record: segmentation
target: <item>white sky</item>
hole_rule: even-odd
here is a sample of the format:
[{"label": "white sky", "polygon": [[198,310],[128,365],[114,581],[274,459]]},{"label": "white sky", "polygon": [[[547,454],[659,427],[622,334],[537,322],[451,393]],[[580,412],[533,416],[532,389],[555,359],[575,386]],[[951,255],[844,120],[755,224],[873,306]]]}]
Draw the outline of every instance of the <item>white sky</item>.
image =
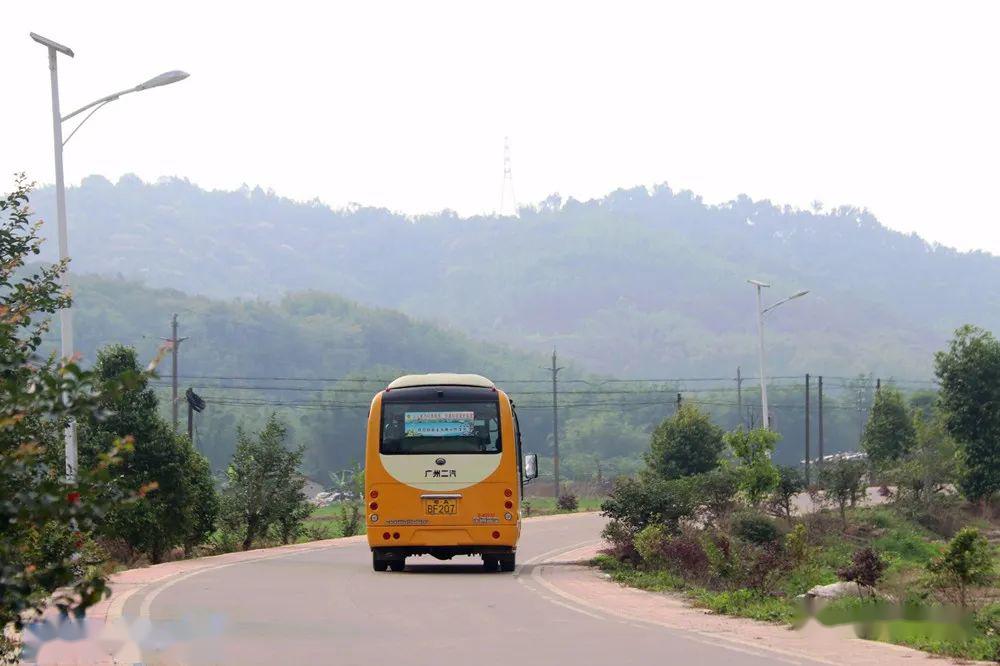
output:
[{"label": "white sky", "polygon": [[869,207],[886,225],[949,245],[1000,252],[1000,218],[995,200],[1000,110],[1000,3],[950,2],[664,2],[296,2],[56,2],[40,0],[5,5],[0,30],[4,106],[0,107],[0,175],[23,169],[39,182],[52,182],[51,118],[46,52],[26,34],[32,30],[72,47],[77,57],[59,59],[63,112],[169,69],[190,71],[188,81],[124,98],[100,111],[66,147],[67,181],[98,172],[113,180],[130,171],[148,180],[176,174],[209,189],[259,185],[295,199],[318,198],[335,207],[354,201],[413,213],[449,208],[464,214],[495,210],[501,197],[503,136],[511,136],[514,183],[519,203],[537,201],[553,192],[582,199],[599,196],[615,188],[666,181],[717,202],[742,193],[804,207],[813,201]]}]

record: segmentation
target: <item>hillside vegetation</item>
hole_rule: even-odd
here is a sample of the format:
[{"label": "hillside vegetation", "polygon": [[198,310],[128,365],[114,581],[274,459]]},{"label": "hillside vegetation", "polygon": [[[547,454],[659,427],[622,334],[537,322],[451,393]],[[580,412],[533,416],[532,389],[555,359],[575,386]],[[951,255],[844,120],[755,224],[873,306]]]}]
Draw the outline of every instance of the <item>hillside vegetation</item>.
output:
[{"label": "hillside vegetation", "polygon": [[[691,192],[676,192],[665,186],[616,191],[599,200],[582,202],[551,197],[537,206],[522,209],[520,218],[460,217],[448,212],[411,218],[381,209],[357,207],[336,212],[317,202],[297,203],[259,189],[209,193],[179,179],[146,184],[129,175],[114,184],[95,176],[69,192],[73,270],[142,278],[148,284],[208,295],[276,298],[289,291],[317,289],[449,325],[469,334],[539,351],[558,350],[595,372],[634,377],[732,374],[737,366],[754,367],[753,299],[746,277],[773,281],[773,299],[805,287],[813,293],[768,317],[768,357],[773,374],[857,374],[927,378],[932,354],[958,326],[971,321],[991,329],[1000,326],[999,295],[982,287],[1000,280],[1000,260],[984,253],[961,253],[886,229],[869,213],[851,207],[822,212],[800,211],[742,197],[722,205],[707,205]],[[33,202],[43,217],[52,218],[51,189],[42,189]]]},{"label": "hillside vegetation", "polygon": [[[153,288],[127,279],[74,276],[76,345],[87,365],[109,344],[134,346],[143,365],[154,357],[170,331],[170,313],[178,313],[180,346],[180,393],[190,387],[209,402],[207,410],[195,416],[196,443],[218,473],[227,465],[235,449],[237,424],[253,429],[262,427],[272,410],[289,426],[288,441],[306,446],[303,471],[326,486],[329,474],[362,459],[365,418],[370,398],[391,379],[406,372],[455,371],[482,373],[498,381],[517,403],[527,449],[543,455],[542,477],[551,477],[551,409],[550,358],[473,338],[390,310],[366,307],[335,295],[313,291],[291,293],[272,301],[195,297],[173,289]],[[654,427],[675,411],[676,394],[683,391],[685,403],[699,406],[728,428],[749,420],[739,412],[734,382],[622,382],[584,372],[577,364],[560,360],[560,436],[563,478],[584,481],[605,481],[620,473],[635,473]],[[827,379],[824,418],[827,453],[856,449],[874,387],[871,377]],[[776,452],[777,461],[797,465],[803,454],[804,417],[802,379],[773,380],[770,391],[775,428],[783,435]],[[169,356],[159,366],[160,379],[154,381],[164,417],[169,417]],[[759,393],[749,380],[743,386],[744,406],[759,406]],[[45,337],[44,353],[58,349],[58,323]],[[813,382],[813,455],[817,454],[816,386]],[[181,429],[186,425],[186,404],[181,405]],[[910,391],[924,384],[905,384]]]}]

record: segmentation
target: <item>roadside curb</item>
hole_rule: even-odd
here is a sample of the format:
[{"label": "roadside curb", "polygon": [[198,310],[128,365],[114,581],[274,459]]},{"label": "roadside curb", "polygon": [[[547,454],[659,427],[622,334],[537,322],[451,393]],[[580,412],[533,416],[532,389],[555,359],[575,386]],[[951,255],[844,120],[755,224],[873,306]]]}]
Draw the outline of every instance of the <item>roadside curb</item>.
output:
[{"label": "roadside curb", "polygon": [[696,607],[678,594],[651,592],[618,584],[606,578],[586,563],[600,551],[600,544],[572,547],[556,553],[549,553],[531,566],[530,580],[560,600],[554,602],[593,616],[676,631],[694,640],[716,644],[725,644],[735,650],[772,655],[776,661],[805,660],[815,663],[840,664],[873,664],[891,666],[913,664],[915,660],[935,659],[939,663],[988,664],[937,656],[908,647],[858,638],[850,627],[825,627],[813,620],[797,632],[786,626],[718,614]]}]

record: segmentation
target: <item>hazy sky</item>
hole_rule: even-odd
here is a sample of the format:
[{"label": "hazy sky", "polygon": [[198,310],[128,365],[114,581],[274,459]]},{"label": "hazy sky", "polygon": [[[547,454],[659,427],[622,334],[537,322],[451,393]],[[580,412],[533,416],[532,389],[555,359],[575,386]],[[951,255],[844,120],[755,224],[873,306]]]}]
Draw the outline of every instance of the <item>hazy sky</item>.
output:
[{"label": "hazy sky", "polygon": [[114,179],[129,171],[149,180],[176,174],[209,189],[259,185],[296,199],[318,198],[335,207],[354,201],[414,213],[449,208],[464,214],[496,210],[501,194],[503,136],[511,137],[514,184],[519,203],[536,201],[552,193],[588,199],[619,187],[665,182],[722,202],[740,193],[805,207],[813,201],[869,207],[886,225],[950,245],[1000,252],[1000,215],[996,201],[1000,116],[1000,4],[987,2],[704,2],[318,2],[187,2],[49,2],[40,0],[5,5],[0,37],[4,103],[0,115],[0,173],[24,170],[41,183],[53,181],[47,53],[26,34],[35,31],[74,48],[77,57],[59,59],[63,112],[172,68],[191,72],[187,81],[121,99],[99,111],[66,147],[66,172],[70,184],[94,172]]}]

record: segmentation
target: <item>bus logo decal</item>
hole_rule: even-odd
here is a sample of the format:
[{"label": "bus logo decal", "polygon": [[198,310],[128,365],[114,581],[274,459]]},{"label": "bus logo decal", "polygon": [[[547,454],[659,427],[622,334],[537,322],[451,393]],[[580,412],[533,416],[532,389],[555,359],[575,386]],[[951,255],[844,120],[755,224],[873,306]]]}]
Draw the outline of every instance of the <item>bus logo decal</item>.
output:
[{"label": "bus logo decal", "polygon": [[425,471],[425,478],[454,478],[458,476],[455,469],[446,470],[429,469]]}]

